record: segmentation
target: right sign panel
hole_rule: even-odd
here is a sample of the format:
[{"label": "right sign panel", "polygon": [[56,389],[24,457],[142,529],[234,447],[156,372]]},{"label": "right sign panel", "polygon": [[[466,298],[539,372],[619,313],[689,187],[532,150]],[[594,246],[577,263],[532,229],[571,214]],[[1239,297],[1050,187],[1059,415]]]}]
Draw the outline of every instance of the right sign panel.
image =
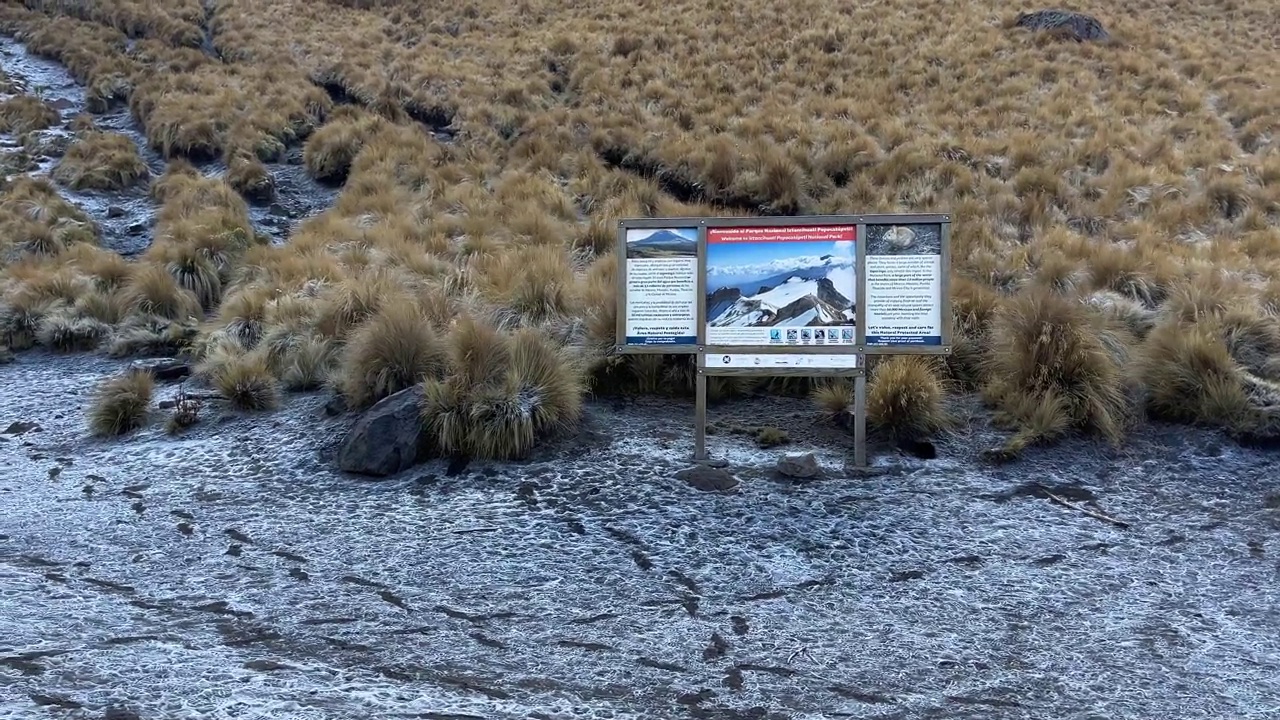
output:
[{"label": "right sign panel", "polygon": [[943,302],[942,225],[938,223],[872,224],[866,225],[864,282],[865,290],[865,344],[873,347],[938,346],[943,342],[942,306]]}]

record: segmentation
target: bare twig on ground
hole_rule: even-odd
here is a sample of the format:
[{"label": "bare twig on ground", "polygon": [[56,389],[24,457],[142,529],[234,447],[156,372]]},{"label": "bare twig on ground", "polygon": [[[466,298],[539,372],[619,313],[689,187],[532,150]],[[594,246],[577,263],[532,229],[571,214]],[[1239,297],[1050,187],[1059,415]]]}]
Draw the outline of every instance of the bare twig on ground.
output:
[{"label": "bare twig on ground", "polygon": [[1055,494],[1042,485],[1037,484],[1037,486],[1050,500],[1066,507],[1077,511],[1094,518],[1114,524],[1119,527],[1126,529],[1132,527],[1129,523],[1089,509],[1075,503],[1073,503]]}]

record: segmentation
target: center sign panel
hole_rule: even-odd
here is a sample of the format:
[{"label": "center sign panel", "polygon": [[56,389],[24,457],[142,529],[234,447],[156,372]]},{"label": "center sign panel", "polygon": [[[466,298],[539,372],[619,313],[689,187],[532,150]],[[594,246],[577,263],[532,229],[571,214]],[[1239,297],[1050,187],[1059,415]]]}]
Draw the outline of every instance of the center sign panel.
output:
[{"label": "center sign panel", "polygon": [[855,346],[856,340],[856,225],[766,227],[707,227],[706,234],[705,306],[706,310],[705,343],[715,347]]}]

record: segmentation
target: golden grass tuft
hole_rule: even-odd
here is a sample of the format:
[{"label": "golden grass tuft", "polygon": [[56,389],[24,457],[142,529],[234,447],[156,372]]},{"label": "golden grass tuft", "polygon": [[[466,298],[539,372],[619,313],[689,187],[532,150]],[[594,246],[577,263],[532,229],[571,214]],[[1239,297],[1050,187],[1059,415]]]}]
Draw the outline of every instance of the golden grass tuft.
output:
[{"label": "golden grass tuft", "polygon": [[229,354],[205,361],[210,384],[236,409],[247,411],[265,411],[277,408],[281,400],[281,390],[279,381],[270,371],[265,358],[259,353]]},{"label": "golden grass tuft", "polygon": [[540,330],[523,327],[508,335],[467,319],[448,337],[451,349],[446,377],[428,379],[423,385],[424,401],[422,413],[428,437],[439,452],[485,458],[509,459],[525,457],[537,441],[570,431],[580,421],[585,384],[579,360]]},{"label": "golden grass tuft", "polygon": [[536,245],[516,249],[510,252],[490,256],[483,261],[484,272],[482,278],[484,291],[488,298],[508,311],[516,323],[537,325],[547,321],[577,314],[579,305],[579,287],[573,272],[571,259],[563,247]]},{"label": "golden grass tuft", "polygon": [[317,329],[326,336],[342,339],[354,328],[389,303],[405,301],[405,293],[390,272],[379,270],[369,270],[355,274],[325,288],[320,296],[319,315],[317,319]]},{"label": "golden grass tuft", "polygon": [[181,284],[173,272],[160,265],[144,265],[135,272],[123,289],[128,304],[131,310],[140,314],[157,316],[164,319],[181,321],[202,316],[201,298],[194,292]]},{"label": "golden grass tuft", "polygon": [[0,102],[0,133],[12,133],[16,135],[23,135],[30,132],[44,130],[60,122],[61,118],[59,113],[40,98],[23,95],[19,95]]},{"label": "golden grass tuft", "polygon": [[39,344],[57,352],[66,353],[94,350],[109,334],[109,326],[98,318],[78,316],[69,312],[60,312],[45,316],[40,321],[37,336]]},{"label": "golden grass tuft", "polygon": [[281,379],[286,390],[303,391],[318,389],[325,385],[339,359],[339,350],[334,342],[318,335],[310,334],[300,338],[289,347],[281,362]]},{"label": "golden grass tuft", "polygon": [[[905,355],[888,357],[874,366],[867,385],[867,418],[869,425],[882,430],[897,440],[914,441],[927,439],[934,434],[951,427],[953,421],[945,405],[945,387],[940,377],[940,363],[934,358],[920,356]],[[828,390],[818,392],[828,411],[834,408],[838,396]]]},{"label": "golden grass tuft", "polygon": [[445,348],[424,315],[416,305],[406,302],[389,302],[352,333],[342,353],[338,387],[350,408],[366,407],[387,396],[438,375],[444,366]]},{"label": "golden grass tuft", "polygon": [[983,360],[989,348],[988,333],[1001,296],[987,286],[953,274],[951,281],[951,295],[954,335],[952,352],[944,358],[949,377],[965,389],[976,389],[983,381],[984,365]]},{"label": "golden grass tuft", "polygon": [[169,241],[163,241],[149,248],[148,258],[164,269],[174,280],[178,288],[195,297],[202,311],[212,309],[221,301],[223,293],[223,285],[218,266],[209,254],[196,245]]},{"label": "golden grass tuft", "polygon": [[841,424],[847,424],[851,422],[854,410],[855,396],[854,382],[844,378],[832,378],[816,383],[810,393],[810,398],[817,408],[823,419]]},{"label": "golden grass tuft", "polygon": [[51,176],[57,181],[75,190],[119,190],[135,185],[149,177],[150,172],[132,140],[122,134],[90,130],[79,134],[55,167]]},{"label": "golden grass tuft", "polygon": [[257,200],[268,200],[275,195],[275,180],[268,169],[258,157],[243,151],[231,153],[227,161],[226,181],[231,187],[243,196]]},{"label": "golden grass tuft", "polygon": [[343,108],[308,138],[304,147],[304,162],[312,176],[323,181],[344,181],[352,164],[365,146],[387,124],[384,119],[376,115]]},{"label": "golden grass tuft", "polygon": [[0,181],[0,252],[46,258],[58,256],[62,251],[80,244],[97,245],[99,231],[97,225],[77,207],[61,197],[56,186],[45,178],[22,175],[9,181]]},{"label": "golden grass tuft", "polygon": [[69,248],[61,254],[59,259],[76,268],[91,278],[96,289],[103,292],[111,292],[125,285],[131,277],[136,266],[114,252],[93,245],[79,244]]},{"label": "golden grass tuft", "polygon": [[152,315],[134,314],[125,318],[115,330],[106,351],[108,357],[119,358],[138,355],[149,356],[172,356],[189,350],[197,337],[196,324],[190,321],[172,321]]},{"label": "golden grass tuft", "polygon": [[1162,324],[1151,333],[1139,358],[1139,372],[1145,384],[1147,411],[1155,417],[1171,421],[1210,424],[1234,430],[1245,429],[1249,424],[1251,403],[1242,382],[1242,370],[1232,357],[1226,343],[1209,323],[1183,324],[1170,322]]},{"label": "golden grass tuft", "polygon": [[1002,450],[1014,456],[1031,443],[1052,441],[1074,430],[1095,432],[1111,443],[1120,444],[1132,416],[1131,400],[1122,370],[1129,357],[1131,339],[1124,330],[1084,305],[1044,289],[1035,289],[1006,301],[998,310],[991,329],[992,350],[986,361],[986,382],[981,390],[986,400],[997,408],[997,418],[1018,430]]},{"label": "golden grass tuft", "polygon": [[264,286],[249,285],[240,287],[222,302],[215,322],[233,339],[245,349],[254,349],[263,337],[268,307],[273,299],[273,293]]},{"label": "golden grass tuft", "polygon": [[154,390],[154,376],[148,371],[130,370],[102,382],[96,390],[88,414],[89,429],[95,436],[118,436],[139,428],[145,424]]}]

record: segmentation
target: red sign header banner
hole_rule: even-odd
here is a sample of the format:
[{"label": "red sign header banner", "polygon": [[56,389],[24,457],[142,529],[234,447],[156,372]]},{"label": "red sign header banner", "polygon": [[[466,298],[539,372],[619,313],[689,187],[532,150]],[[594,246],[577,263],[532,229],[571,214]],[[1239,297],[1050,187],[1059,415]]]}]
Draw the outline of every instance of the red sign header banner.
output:
[{"label": "red sign header banner", "polygon": [[796,226],[707,228],[707,243],[798,242],[821,242],[852,241],[856,240],[856,226]]}]

